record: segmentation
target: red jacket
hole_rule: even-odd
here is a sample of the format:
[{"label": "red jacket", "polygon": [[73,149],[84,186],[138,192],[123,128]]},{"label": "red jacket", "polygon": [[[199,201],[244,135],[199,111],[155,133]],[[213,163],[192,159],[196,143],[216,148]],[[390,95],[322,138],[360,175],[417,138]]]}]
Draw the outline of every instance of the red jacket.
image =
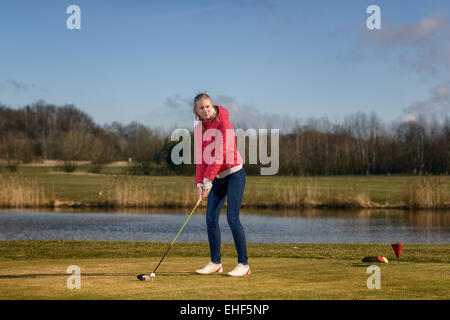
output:
[{"label": "red jacket", "polygon": [[213,181],[217,174],[228,169],[239,165],[243,163],[241,156],[237,149],[237,145],[233,126],[229,120],[229,114],[228,110],[220,106],[214,106],[216,109],[216,114],[211,120],[199,121],[194,129],[196,170],[196,175],[195,184],[202,183],[205,177]]}]

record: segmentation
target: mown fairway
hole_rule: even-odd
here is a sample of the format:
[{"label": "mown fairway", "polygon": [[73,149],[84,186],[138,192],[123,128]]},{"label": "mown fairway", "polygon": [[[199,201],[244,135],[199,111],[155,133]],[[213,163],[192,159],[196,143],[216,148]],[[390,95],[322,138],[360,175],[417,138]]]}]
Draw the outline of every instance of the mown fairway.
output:
[{"label": "mown fairway", "polygon": [[[233,244],[223,244],[224,274],[197,276],[193,271],[208,262],[208,248],[206,243],[177,243],[161,265],[154,281],[142,282],[135,279],[138,273],[151,272],[167,247],[167,243],[74,241],[0,241],[0,299],[201,299],[287,299],[291,300],[314,299],[450,299],[450,245],[405,245],[400,264],[395,261],[392,249],[389,244],[360,245],[256,244],[249,244],[249,259],[252,275],[242,278],[232,278],[225,275],[235,266],[235,256]],[[370,264],[360,262],[365,255],[382,255],[390,258],[390,264],[381,264],[381,289],[367,289],[367,278],[371,275],[365,272]],[[67,290],[68,275],[65,271],[69,265],[77,265],[81,271],[81,289]]]}]

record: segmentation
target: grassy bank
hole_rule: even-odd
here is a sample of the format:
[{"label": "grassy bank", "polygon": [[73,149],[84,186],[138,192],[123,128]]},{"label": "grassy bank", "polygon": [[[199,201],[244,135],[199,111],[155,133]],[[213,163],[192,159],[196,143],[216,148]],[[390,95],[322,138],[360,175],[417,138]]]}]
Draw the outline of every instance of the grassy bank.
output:
[{"label": "grassy bank", "polygon": [[[85,172],[77,172],[70,174],[56,171],[51,167],[22,167],[18,174],[4,174],[0,176],[0,207],[6,208],[35,207],[88,207],[111,208],[150,208],[191,207],[196,196],[196,192],[192,177],[180,176],[131,176],[119,174],[93,174]],[[392,175],[390,176],[341,176],[319,177],[267,176],[248,176],[243,206],[247,208],[392,208],[413,209],[450,209],[450,176],[400,176]],[[120,169],[110,168],[112,173]]]},{"label": "grassy bank", "polygon": [[[334,245],[318,244],[249,244],[248,252],[252,274],[244,278],[230,278],[223,274],[204,276],[196,275],[193,271],[207,262],[209,251],[206,243],[177,243],[161,265],[153,282],[139,282],[135,277],[138,273],[151,271],[159,260],[167,247],[168,243],[76,241],[0,241],[0,299],[446,299],[450,298],[450,245],[404,245],[401,262],[397,265],[391,247],[387,244],[338,244]],[[367,255],[382,255],[390,258],[390,263],[381,265],[381,289],[367,289],[368,265],[360,260]],[[69,276],[66,272],[68,265],[77,265],[81,272],[81,290],[68,290],[66,284]],[[226,273],[235,266],[236,255],[232,244],[223,244],[223,264]]]}]

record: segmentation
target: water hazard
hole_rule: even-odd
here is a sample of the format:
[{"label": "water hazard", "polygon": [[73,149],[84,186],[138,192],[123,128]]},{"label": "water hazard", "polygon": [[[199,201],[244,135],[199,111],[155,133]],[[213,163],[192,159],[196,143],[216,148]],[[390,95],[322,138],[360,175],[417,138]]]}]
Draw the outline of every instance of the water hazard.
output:
[{"label": "water hazard", "polygon": [[[275,210],[255,211],[241,211],[241,221],[246,232],[248,242],[253,243],[392,243],[397,242],[431,244],[449,244],[450,224],[450,211],[437,211],[367,210],[358,211],[328,210],[280,211]],[[85,240],[158,241],[171,242],[188,216],[182,209],[175,212],[94,212],[90,211],[78,212],[61,212],[10,210],[0,210],[0,240]],[[198,242],[207,241],[205,218],[204,212],[197,212],[191,219],[177,240],[183,242]],[[233,242],[232,235],[226,221],[226,213],[222,212],[220,222],[223,242]]]}]

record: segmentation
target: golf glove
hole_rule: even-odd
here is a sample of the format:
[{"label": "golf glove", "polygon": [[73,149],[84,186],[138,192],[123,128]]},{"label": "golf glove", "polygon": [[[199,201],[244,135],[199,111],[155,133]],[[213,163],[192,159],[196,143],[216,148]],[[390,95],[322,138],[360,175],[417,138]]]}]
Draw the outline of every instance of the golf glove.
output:
[{"label": "golf glove", "polygon": [[209,193],[210,189],[211,191],[212,185],[212,180],[208,179],[209,178],[204,178],[203,180],[203,184],[202,188],[205,192]]}]

